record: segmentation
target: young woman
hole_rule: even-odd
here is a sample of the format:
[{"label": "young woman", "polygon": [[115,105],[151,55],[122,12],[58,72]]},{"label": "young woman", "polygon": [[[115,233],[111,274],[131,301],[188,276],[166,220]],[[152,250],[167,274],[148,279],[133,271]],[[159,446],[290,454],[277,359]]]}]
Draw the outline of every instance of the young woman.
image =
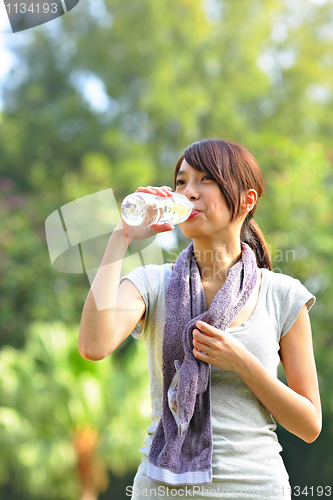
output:
[{"label": "young woman", "polygon": [[[263,182],[260,170],[252,155],[241,145],[229,141],[205,140],[188,146],[175,169],[175,191],[187,197],[195,206],[190,218],[179,225],[184,235],[192,241],[173,264],[142,266],[120,279],[123,258],[130,242],[174,229],[169,223],[147,227],[131,227],[122,220],[110,238],[103,261],[87,298],[82,317],[79,340],[79,351],[85,359],[98,360],[108,356],[129,334],[145,340],[148,354],[152,410],[152,424],[148,429],[141,463],[130,491],[132,499],[188,496],[199,499],[218,498],[255,498],[285,500],[291,497],[287,473],[280,455],[281,448],[275,433],[275,420],[292,433],[309,443],[316,439],[321,429],[321,408],[308,311],[316,300],[299,281],[288,276],[272,272],[269,254],[263,236],[252,218],[263,191]],[[171,187],[138,187],[137,192],[155,193],[161,196],[171,196]],[[94,290],[103,295],[109,306],[108,310],[98,311],[94,299]],[[277,368],[281,360],[288,386],[277,379]]]}]

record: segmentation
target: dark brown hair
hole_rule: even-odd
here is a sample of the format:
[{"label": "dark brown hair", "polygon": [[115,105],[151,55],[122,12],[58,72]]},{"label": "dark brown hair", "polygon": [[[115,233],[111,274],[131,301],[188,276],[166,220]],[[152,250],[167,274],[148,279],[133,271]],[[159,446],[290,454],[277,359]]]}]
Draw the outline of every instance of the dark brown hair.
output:
[{"label": "dark brown hair", "polygon": [[[207,139],[193,144],[186,148],[182,156],[177,163],[174,176],[174,185],[176,190],[176,180],[178,172],[184,159],[195,170],[209,173],[217,183],[225,199],[231,214],[231,222],[240,216],[242,196],[245,190],[255,189],[259,200],[264,190],[263,178],[258,164],[250,152],[243,146],[235,142],[217,139]],[[260,228],[252,218],[256,208],[257,203],[248,214],[241,229],[241,240],[251,247],[256,256],[258,267],[272,269],[271,260],[268,247]]]}]

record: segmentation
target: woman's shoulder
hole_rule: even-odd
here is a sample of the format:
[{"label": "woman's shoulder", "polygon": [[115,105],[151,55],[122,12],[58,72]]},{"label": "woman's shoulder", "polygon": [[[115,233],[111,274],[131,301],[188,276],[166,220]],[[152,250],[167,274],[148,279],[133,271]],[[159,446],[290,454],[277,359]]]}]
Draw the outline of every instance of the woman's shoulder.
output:
[{"label": "woman's shoulder", "polygon": [[281,288],[288,289],[292,286],[294,286],[300,282],[299,280],[288,275],[279,272],[275,272],[270,270],[266,268],[263,268],[262,271],[265,278],[270,285],[276,287]]},{"label": "woman's shoulder", "polygon": [[163,264],[149,264],[137,267],[136,270],[137,272],[142,273],[153,276],[160,275],[167,275],[171,273],[173,268],[173,264],[169,263],[165,263]]},{"label": "woman's shoulder", "polygon": [[137,267],[120,278],[120,284],[126,279],[130,280],[135,286],[144,300],[146,305],[146,311],[155,305],[160,300],[165,300],[166,293],[172,270],[172,266],[170,262],[162,265],[154,264],[149,264]]},{"label": "woman's shoulder", "polygon": [[263,278],[266,282],[266,294],[282,303],[290,302],[292,305],[296,300],[304,301],[308,306],[308,310],[314,304],[315,298],[312,294],[301,282],[301,281],[291,276],[281,273],[271,271],[267,269],[263,269]]},{"label": "woman's shoulder", "polygon": [[172,270],[172,264],[170,263],[160,264],[149,264],[137,267],[123,276],[122,280],[126,278],[132,280],[136,285],[136,282],[141,282],[145,287],[147,291],[154,289],[157,286],[161,286],[164,282],[168,282],[170,278]]}]

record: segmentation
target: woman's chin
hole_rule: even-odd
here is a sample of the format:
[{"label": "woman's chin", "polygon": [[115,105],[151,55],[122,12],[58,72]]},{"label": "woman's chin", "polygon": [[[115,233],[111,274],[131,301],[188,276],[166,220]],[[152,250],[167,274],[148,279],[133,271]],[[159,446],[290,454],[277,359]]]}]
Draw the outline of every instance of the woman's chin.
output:
[{"label": "woman's chin", "polygon": [[187,221],[184,222],[179,224],[179,227],[184,236],[189,239],[192,239],[199,236],[199,233],[203,232],[199,229],[202,229],[202,227],[200,228],[196,225],[192,227],[192,224],[186,224]]}]

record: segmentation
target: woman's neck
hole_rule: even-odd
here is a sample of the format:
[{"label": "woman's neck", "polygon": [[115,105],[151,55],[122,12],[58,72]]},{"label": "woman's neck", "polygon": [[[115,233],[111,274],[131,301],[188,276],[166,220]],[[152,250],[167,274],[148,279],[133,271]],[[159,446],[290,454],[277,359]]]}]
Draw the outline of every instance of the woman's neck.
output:
[{"label": "woman's neck", "polygon": [[221,283],[223,284],[226,280],[230,269],[241,257],[241,247],[239,238],[227,243],[216,242],[215,244],[210,241],[209,246],[206,241],[200,240],[193,240],[194,253],[200,273],[202,281]]}]

